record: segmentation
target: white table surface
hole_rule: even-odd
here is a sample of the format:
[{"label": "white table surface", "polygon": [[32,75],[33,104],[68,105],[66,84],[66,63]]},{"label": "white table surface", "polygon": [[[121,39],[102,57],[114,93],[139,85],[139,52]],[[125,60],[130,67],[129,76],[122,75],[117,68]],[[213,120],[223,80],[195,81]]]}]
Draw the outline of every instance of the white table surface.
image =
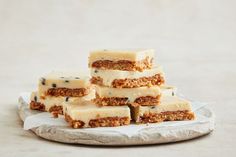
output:
[{"label": "white table surface", "polygon": [[[1,89],[0,110],[0,154],[5,157],[10,156],[38,157],[47,156],[90,156],[94,155],[103,157],[108,156],[118,157],[123,156],[182,156],[236,156],[236,132],[236,89],[236,1],[232,0],[134,0],[96,0],[6,0],[0,0],[0,85]],[[156,62],[162,65],[165,71],[169,84],[175,85],[188,97],[195,100],[209,102],[216,115],[216,129],[212,134],[195,140],[171,144],[134,147],[119,147],[113,148],[63,144],[47,141],[37,137],[31,132],[22,130],[22,123],[17,114],[17,101],[19,94],[23,91],[31,91],[36,89],[38,77],[52,70],[75,70],[86,69],[88,52],[93,49],[106,48],[140,48],[140,47],[156,49]]]}]

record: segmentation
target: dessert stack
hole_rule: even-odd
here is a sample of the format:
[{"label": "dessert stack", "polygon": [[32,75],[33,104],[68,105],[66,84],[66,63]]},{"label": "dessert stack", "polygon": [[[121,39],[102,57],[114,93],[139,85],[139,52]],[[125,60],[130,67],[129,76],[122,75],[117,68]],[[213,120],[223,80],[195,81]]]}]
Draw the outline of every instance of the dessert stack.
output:
[{"label": "dessert stack", "polygon": [[59,114],[63,114],[63,102],[75,102],[79,103],[82,102],[89,101],[94,98],[94,94],[95,92],[93,87],[91,86],[90,81],[90,77],[86,75],[81,73],[63,72],[52,72],[40,78],[38,82],[38,91],[34,92],[32,92],[31,96],[30,109],[34,110],[45,111],[53,113],[53,115],[57,116]]},{"label": "dessert stack", "polygon": [[164,84],[164,79],[161,67],[153,67],[154,50],[145,50],[123,51],[113,51],[103,50],[101,51],[97,51],[91,52],[89,59],[89,65],[91,69],[91,82],[96,85],[96,96],[95,103],[100,106],[141,106],[160,105],[161,92],[160,85]]},{"label": "dessert stack", "polygon": [[138,123],[153,123],[165,121],[184,120],[190,120],[194,119],[194,115],[191,110],[191,106],[189,102],[174,96],[167,91],[173,90],[172,86],[169,88],[164,84],[165,82],[164,75],[161,67],[153,64],[154,56],[154,50],[150,49],[146,49],[144,50],[108,50],[94,51],[90,53],[89,62],[89,66],[91,69],[91,82],[96,85],[96,97],[93,102],[100,106],[129,106],[131,110],[131,115],[133,120]]},{"label": "dessert stack", "polygon": [[53,72],[40,79],[39,84],[38,91],[32,93],[31,98],[30,108],[36,110],[52,112],[56,116],[59,114],[64,114],[66,120],[72,128],[99,127],[111,127],[129,125],[131,121],[138,123],[156,123],[165,121],[186,120],[193,120],[195,116],[191,109],[191,103],[175,96],[175,88],[170,86],[165,85],[164,75],[161,66],[154,65],[154,50],[150,49],[140,49],[138,50],[100,50],[91,52],[89,58],[89,66],[91,75],[83,75],[80,73],[67,73]]}]

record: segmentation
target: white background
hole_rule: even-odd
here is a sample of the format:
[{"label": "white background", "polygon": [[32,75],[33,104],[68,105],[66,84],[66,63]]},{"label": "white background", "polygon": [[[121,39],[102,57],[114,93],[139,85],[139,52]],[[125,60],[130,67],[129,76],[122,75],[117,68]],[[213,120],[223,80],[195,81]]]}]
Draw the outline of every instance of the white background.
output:
[{"label": "white background", "polygon": [[[132,155],[141,156],[147,155],[166,156],[224,156],[235,156],[236,122],[235,114],[236,108],[236,94],[235,90],[236,80],[236,1],[232,0],[104,0],[0,0],[0,85],[1,89],[0,104],[0,153],[4,156],[32,156],[31,152],[36,156],[54,156],[63,155],[67,156],[78,155],[88,156],[92,154],[99,156],[128,156]],[[192,99],[201,101],[212,102],[210,106],[216,113],[216,131],[211,135],[193,141],[168,145],[125,148],[107,148],[67,145],[50,142],[36,137],[31,132],[22,130],[22,124],[16,112],[17,97],[21,91],[35,91],[38,77],[52,70],[78,70],[87,68],[87,59],[89,51],[102,48],[152,48],[156,49],[156,63],[161,64],[165,71],[169,84],[177,86],[180,92]]]}]

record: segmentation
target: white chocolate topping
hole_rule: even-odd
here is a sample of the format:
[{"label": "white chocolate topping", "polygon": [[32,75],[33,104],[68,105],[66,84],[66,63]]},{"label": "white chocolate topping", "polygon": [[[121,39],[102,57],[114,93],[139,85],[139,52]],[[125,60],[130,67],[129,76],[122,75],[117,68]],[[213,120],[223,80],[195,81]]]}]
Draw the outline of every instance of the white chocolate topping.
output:
[{"label": "white chocolate topping", "polygon": [[166,85],[162,85],[160,86],[161,90],[162,96],[176,96],[177,88],[173,86]]},{"label": "white chocolate topping", "polygon": [[155,67],[152,69],[144,70],[143,72],[135,71],[130,71],[112,70],[102,70],[94,68],[91,69],[91,76],[95,77],[99,77],[103,79],[103,84],[106,86],[111,86],[113,81],[117,79],[136,79],[144,77],[149,77],[153,76],[157,74],[163,74],[162,67],[160,66],[156,67]]},{"label": "white chocolate topping", "polygon": [[99,107],[92,103],[93,102],[89,102],[83,105],[64,103],[64,109],[65,113],[69,115],[73,120],[79,120],[84,122],[85,123],[85,127],[89,127],[88,126],[90,120],[94,120],[99,118],[116,117],[129,117],[130,119],[130,110],[128,106],[111,106]]},{"label": "white chocolate topping", "polygon": [[108,98],[111,97],[128,98],[130,102],[134,102],[137,98],[142,97],[149,96],[156,97],[160,95],[161,93],[160,87],[156,86],[150,87],[151,88],[147,87],[131,88],[112,88],[106,87],[96,86],[96,91],[99,96],[103,98],[106,97]]},{"label": "white chocolate topping", "polygon": [[104,60],[117,61],[122,60],[135,61],[139,61],[143,60],[148,57],[150,59],[152,59],[154,56],[154,50],[152,49],[138,49],[134,50],[99,50],[90,52],[89,61],[90,67],[92,63],[99,60]]},{"label": "white chocolate topping", "polygon": [[44,94],[48,89],[53,88],[67,88],[71,89],[80,88],[89,88],[91,84],[90,83],[90,78],[87,73],[82,73],[64,72],[52,72],[47,75],[39,79],[38,90],[40,95],[44,95]]},{"label": "white chocolate topping", "polygon": [[185,111],[183,110],[191,111],[191,103],[189,101],[179,98],[175,96],[165,96],[161,98],[161,104],[157,106],[140,106],[139,111],[139,115],[141,116],[145,113],[158,113],[170,111]]}]

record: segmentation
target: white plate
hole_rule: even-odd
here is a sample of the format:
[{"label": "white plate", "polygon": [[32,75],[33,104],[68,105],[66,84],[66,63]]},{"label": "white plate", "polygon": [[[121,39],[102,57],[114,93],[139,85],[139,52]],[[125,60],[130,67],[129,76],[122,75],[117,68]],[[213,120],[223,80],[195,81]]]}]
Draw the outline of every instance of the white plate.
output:
[{"label": "white plate", "polygon": [[127,126],[118,127],[98,128],[77,129],[73,129],[69,127],[62,117],[56,119],[51,117],[49,113],[43,112],[33,111],[28,108],[29,100],[29,93],[23,93],[19,98],[19,113],[20,117],[25,123],[23,128],[32,130],[36,135],[48,140],[60,142],[65,143],[82,144],[91,145],[105,145],[109,146],[120,145],[139,145],[154,144],[167,143],[188,140],[192,139],[208,134],[214,130],[214,115],[210,109],[206,107],[202,107],[206,104],[197,102],[192,102],[197,118],[196,120],[192,121],[165,122],[157,124],[150,124],[138,125],[134,124]]}]

